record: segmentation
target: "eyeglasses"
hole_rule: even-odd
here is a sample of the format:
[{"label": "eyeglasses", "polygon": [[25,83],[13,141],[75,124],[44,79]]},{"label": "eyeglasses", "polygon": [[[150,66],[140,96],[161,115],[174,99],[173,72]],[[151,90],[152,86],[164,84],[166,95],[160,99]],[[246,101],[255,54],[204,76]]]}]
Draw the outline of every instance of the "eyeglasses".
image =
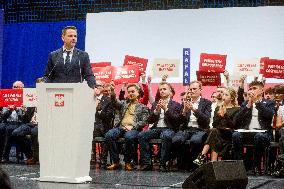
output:
[{"label": "eyeglasses", "polygon": [[13,86],[13,88],[23,88],[20,86]]}]

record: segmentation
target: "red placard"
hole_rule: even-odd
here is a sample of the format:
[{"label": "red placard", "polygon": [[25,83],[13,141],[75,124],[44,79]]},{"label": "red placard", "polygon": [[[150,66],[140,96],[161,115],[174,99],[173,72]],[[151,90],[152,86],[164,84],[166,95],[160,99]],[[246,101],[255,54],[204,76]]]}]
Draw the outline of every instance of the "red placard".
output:
[{"label": "red placard", "polygon": [[260,60],[260,69],[259,74],[264,74],[264,62],[270,58],[268,57],[262,57]]},{"label": "red placard", "polygon": [[111,66],[111,62],[94,62],[96,63],[91,63],[91,66],[94,67],[102,67]]},{"label": "red placard", "polygon": [[0,107],[6,107],[10,105],[15,105],[13,106],[18,107],[22,106],[23,102],[23,89],[1,89],[0,92]]},{"label": "red placard", "polygon": [[111,82],[112,78],[113,67],[112,66],[109,66],[105,67],[92,67],[92,70],[96,79],[96,80],[100,80],[105,82],[107,83]]},{"label": "red placard", "polygon": [[199,71],[210,72],[222,73],[225,71],[226,63],[226,59],[227,55],[213,54],[200,53],[200,58]]},{"label": "red placard", "polygon": [[220,86],[221,84],[221,78],[220,73],[208,72],[204,72],[196,71],[197,79],[199,81],[201,81],[203,86]]},{"label": "red placard", "polygon": [[273,78],[284,79],[284,60],[270,59],[266,59],[264,62],[264,77],[269,78]]},{"label": "red placard", "polygon": [[138,65],[127,65],[129,66],[116,67],[113,69],[113,73],[112,78],[113,79],[115,84],[130,83],[138,83],[140,79],[139,76],[139,69]]},{"label": "red placard", "polygon": [[139,67],[140,75],[145,73],[146,72],[147,62],[148,64],[148,59],[132,56],[126,55],[125,57],[123,66],[130,65],[138,65]]}]

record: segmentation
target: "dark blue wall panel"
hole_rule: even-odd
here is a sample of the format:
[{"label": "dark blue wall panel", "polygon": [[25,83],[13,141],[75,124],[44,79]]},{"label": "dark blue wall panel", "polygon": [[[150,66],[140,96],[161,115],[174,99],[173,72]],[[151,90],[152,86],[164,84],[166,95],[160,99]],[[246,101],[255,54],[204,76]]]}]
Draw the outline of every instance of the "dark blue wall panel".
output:
[{"label": "dark blue wall panel", "polygon": [[73,25],[77,27],[78,31],[78,39],[77,48],[84,50],[85,46],[85,40],[86,28],[85,21],[68,21],[64,22],[33,22],[10,24],[4,24],[4,45],[2,69],[2,84],[1,88],[11,88],[13,82],[17,80],[23,81],[26,87],[35,87],[35,80],[43,75],[49,52],[57,49],[63,46],[63,43],[61,39],[61,32],[64,27],[69,25]]}]

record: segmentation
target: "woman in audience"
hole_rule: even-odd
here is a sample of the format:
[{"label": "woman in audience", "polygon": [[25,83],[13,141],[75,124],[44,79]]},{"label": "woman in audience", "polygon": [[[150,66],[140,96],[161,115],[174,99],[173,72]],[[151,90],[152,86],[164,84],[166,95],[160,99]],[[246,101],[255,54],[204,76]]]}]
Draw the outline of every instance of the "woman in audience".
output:
[{"label": "woman in audience", "polygon": [[225,90],[223,96],[223,104],[215,109],[213,121],[213,129],[211,129],[202,151],[194,162],[196,164],[200,166],[205,162],[206,155],[211,148],[211,161],[217,161],[217,159],[219,154],[223,155],[227,152],[232,140],[232,132],[236,127],[235,123],[234,118],[239,109],[236,98],[237,98],[236,90],[229,88]]}]

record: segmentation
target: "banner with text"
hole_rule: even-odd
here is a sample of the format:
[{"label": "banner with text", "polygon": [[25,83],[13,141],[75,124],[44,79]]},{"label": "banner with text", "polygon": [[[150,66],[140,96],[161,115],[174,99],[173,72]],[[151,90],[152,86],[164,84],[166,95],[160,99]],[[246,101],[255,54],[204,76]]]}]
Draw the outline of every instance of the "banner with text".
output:
[{"label": "banner with text", "polygon": [[264,62],[264,74],[263,76],[267,78],[271,78],[284,79],[284,60],[270,59],[266,59]]},{"label": "banner with text", "polygon": [[[230,87],[231,87],[237,91],[238,91],[238,89],[241,84],[240,79],[241,79],[241,75],[230,75]],[[246,81],[247,79],[247,77],[244,81],[244,85],[245,89],[246,92],[246,88],[247,84],[246,86],[247,81]]]},{"label": "banner with text", "polygon": [[140,75],[143,74],[145,74],[147,66],[148,60],[148,59],[132,56],[126,55],[125,57],[123,66],[130,65],[138,65],[139,69]]},{"label": "banner with text", "polygon": [[221,85],[221,78],[220,73],[210,72],[204,72],[196,71],[197,79],[199,81],[201,81],[203,86],[217,86]]},{"label": "banner with text", "polygon": [[164,75],[168,75],[168,77],[179,77],[179,59],[154,59],[154,63],[152,65],[153,77],[156,78],[160,78]]},{"label": "banner with text", "polygon": [[115,84],[130,83],[138,83],[140,79],[139,72],[139,66],[137,65],[127,65],[129,66],[115,67],[113,70],[112,79],[113,79]]},{"label": "banner with text", "polygon": [[0,92],[0,107],[6,107],[10,105],[15,105],[13,106],[18,107],[22,106],[23,102],[23,89],[1,89]]},{"label": "banner with text", "polygon": [[23,105],[27,107],[37,107],[38,103],[37,101],[37,97],[36,88],[24,88],[23,91]]},{"label": "banner with text", "polygon": [[264,57],[260,58],[260,67],[259,74],[264,74],[264,62],[270,58],[268,57]]},{"label": "banner with text", "polygon": [[105,82],[107,83],[111,82],[112,78],[113,66],[99,67],[93,67],[93,64],[92,66],[92,70],[96,79],[96,80],[100,80]]},{"label": "banner with text", "polygon": [[91,63],[91,66],[94,67],[102,67],[111,66],[111,62],[94,62],[96,63]]},{"label": "banner with text", "polygon": [[260,66],[260,59],[256,58],[251,58],[253,59],[237,59],[236,62],[234,71],[234,75],[242,75],[253,76],[257,76],[259,74]]},{"label": "banner with text", "polygon": [[183,48],[183,85],[185,86],[189,84],[190,82],[190,48]]},{"label": "banner with text", "polygon": [[199,71],[210,72],[223,73],[225,70],[226,65],[226,61],[227,55],[213,54],[202,53],[201,52],[200,57]]}]

